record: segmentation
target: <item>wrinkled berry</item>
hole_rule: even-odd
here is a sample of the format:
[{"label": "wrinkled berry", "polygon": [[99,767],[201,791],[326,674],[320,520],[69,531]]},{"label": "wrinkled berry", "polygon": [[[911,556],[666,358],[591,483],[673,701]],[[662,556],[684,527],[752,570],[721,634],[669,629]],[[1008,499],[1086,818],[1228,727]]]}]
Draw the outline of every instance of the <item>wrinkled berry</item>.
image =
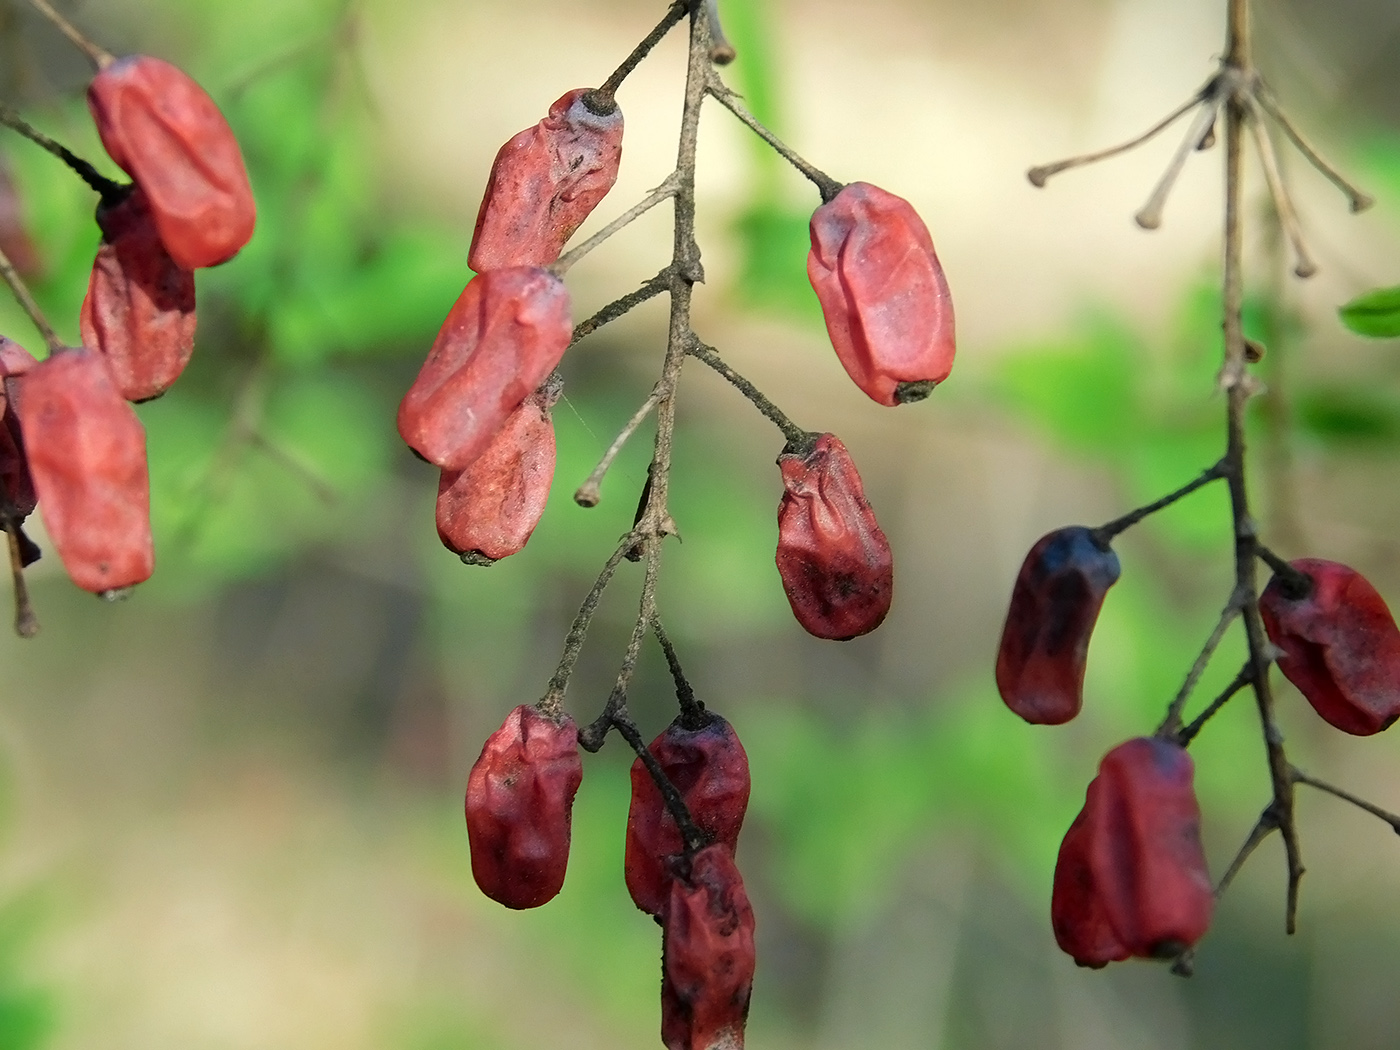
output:
[{"label": "wrinkled berry", "polygon": [[238,142],[216,104],[196,82],[177,67],[151,56],[135,55],[119,59],[99,72],[88,87],[88,104],[104,147],[112,159],[144,190],[161,239],[174,262],[186,269],[212,266],[230,259],[249,241],[255,225],[255,204]]},{"label": "wrinkled berry", "polygon": [[662,1040],[668,1050],[742,1050],[755,966],[754,914],[728,846],[717,842],[695,853],[686,873],[678,866],[663,918]]},{"label": "wrinkled berry", "polygon": [[0,481],[4,487],[4,491],[21,522],[36,509],[37,499],[29,466],[18,413],[18,403],[22,393],[19,378],[33,369],[37,362],[22,346],[0,335]]},{"label": "wrinkled berry", "polygon": [[807,273],[819,299],[833,348],[854,382],[875,401],[890,406],[926,397],[951,371],[955,354],[953,309],[950,292],[927,228],[907,201],[875,186],[859,182],[849,184],[814,212],[810,225],[811,245]]},{"label": "wrinkled berry", "polygon": [[481,273],[470,281],[450,311],[418,375],[398,409],[398,430],[404,441],[427,461],[446,470],[461,470],[472,464],[486,449],[511,414],[529,394],[538,388],[558,363],[572,336],[569,294],[560,279],[539,267],[514,267]]},{"label": "wrinkled berry", "polygon": [[1353,735],[1371,735],[1386,729],[1400,717],[1400,630],[1380,594],[1363,576],[1347,566],[1322,559],[1299,559],[1289,564],[1312,581],[1306,593],[1299,594],[1285,577],[1275,576],[1260,595],[1259,608],[1268,636],[1283,652],[1277,666],[1326,722]]},{"label": "wrinkled berry", "polygon": [[[748,757],[728,720],[707,711],[699,728],[687,728],[684,715],[673,722],[648,746],[666,776],[678,790],[695,826],[701,831],[735,852],[750,793]],[[653,915],[660,915],[670,895],[670,861],[684,850],[681,833],[645,765],[638,757],[631,768],[632,796],[628,816],[624,862],[627,887],[638,908]]]},{"label": "wrinkled berry", "polygon": [[844,640],[868,633],[880,625],[890,608],[893,583],[892,552],[864,494],[860,477],[846,447],[832,434],[821,434],[806,455],[784,453],[778,460],[785,488],[778,510],[778,540],[776,561],[784,589],[799,624],[818,638]]},{"label": "wrinkled berry", "polygon": [[1082,965],[1096,967],[1125,957],[1171,958],[1195,944],[1208,929],[1215,900],[1200,840],[1200,812],[1193,788],[1193,763],[1184,748],[1156,737],[1133,739],[1112,749],[1102,760],[1098,774],[1087,788],[1085,805],[1063,840],[1056,867],[1051,908],[1052,924],[1058,945]]},{"label": "wrinkled berry", "polygon": [[490,563],[522,550],[545,510],[556,461],[555,436],[549,410],[559,396],[560,383],[547,383],[522,402],[479,458],[461,472],[442,471],[436,509],[436,521],[439,538],[448,549],[475,563]]},{"label": "wrinkled berry", "polygon": [[582,777],[575,722],[565,714],[557,723],[530,704],[513,708],[501,727],[489,736],[470,773],[464,802],[473,876],[485,895],[510,908],[521,909],[541,906],[559,893],[565,878],[570,845],[572,805]]},{"label": "wrinkled berry", "polygon": [[1032,724],[1061,724],[1073,718],[1080,709],[1089,640],[1108,588],[1119,578],[1120,566],[1115,552],[1095,541],[1092,531],[1079,525],[1056,530],[1039,539],[1026,556],[1015,583],[997,657],[996,680],[1001,696],[1011,710]]},{"label": "wrinkled berry", "polygon": [[100,594],[132,586],[149,578],[155,567],[149,511],[149,482],[144,428],[116,387],[102,355],[83,349],[60,350],[37,365],[19,380],[18,414],[29,464],[47,530],[70,577],[79,587]]},{"label": "wrinkled berry", "polygon": [[498,151],[478,216],[468,259],[469,266],[478,273],[510,266],[545,266],[558,258],[565,243],[612,187],[618,175],[624,126],[621,110],[615,107],[606,116],[596,113],[583,101],[590,89],[574,89],[555,101],[544,120],[514,136]]},{"label": "wrinkled berry", "polygon": [[98,221],[103,234],[79,317],[84,346],[102,352],[123,397],[136,402],[152,399],[164,393],[183,371],[193,350],[196,323],[194,274],[173,261],[160,239],[143,192],[139,186],[115,206],[98,208]]}]

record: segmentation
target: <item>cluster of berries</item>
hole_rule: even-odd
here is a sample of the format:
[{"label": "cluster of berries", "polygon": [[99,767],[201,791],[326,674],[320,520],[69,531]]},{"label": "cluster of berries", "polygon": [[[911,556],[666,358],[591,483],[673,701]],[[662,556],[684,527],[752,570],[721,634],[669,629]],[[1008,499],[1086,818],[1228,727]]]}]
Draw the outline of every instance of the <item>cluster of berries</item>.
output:
[{"label": "cluster of berries", "polygon": [[[1054,878],[1052,923],[1059,946],[1082,965],[1097,966],[1129,957],[1174,957],[1193,945],[1208,928],[1214,899],[1200,840],[1200,812],[1192,786],[1193,764],[1176,735],[1165,730],[1156,737],[1131,740],[1109,751],[1088,789],[1085,804],[1063,840]],[[1322,559],[1301,559],[1282,567],[1260,595],[1259,609],[1268,637],[1279,650],[1278,667],[1321,717],[1336,728],[1356,736],[1376,734],[1400,719],[1400,630],[1378,591],[1353,568]],[[1052,531],[1031,548],[1016,580],[997,658],[996,679],[1001,696],[1011,710],[1032,724],[1063,724],[1080,712],[1089,640],[1107,591],[1120,576],[1119,560],[1101,531],[1075,526]]]},{"label": "cluster of berries", "polygon": [[[95,218],[103,235],[80,314],[81,348],[52,347],[49,357],[39,362],[13,342],[0,338],[0,373],[4,427],[0,429],[0,474],[14,527],[39,506],[65,569],[78,586],[109,595],[148,579],[154,568],[144,428],[129,404],[161,396],[184,370],[193,349],[195,326],[195,269],[217,265],[233,257],[252,237],[255,204],[237,141],[216,105],[196,82],[172,64],[139,54],[108,63],[93,78],[86,97],[104,148],[134,182],[105,190]],[[25,564],[39,555],[27,540],[23,545]]]}]

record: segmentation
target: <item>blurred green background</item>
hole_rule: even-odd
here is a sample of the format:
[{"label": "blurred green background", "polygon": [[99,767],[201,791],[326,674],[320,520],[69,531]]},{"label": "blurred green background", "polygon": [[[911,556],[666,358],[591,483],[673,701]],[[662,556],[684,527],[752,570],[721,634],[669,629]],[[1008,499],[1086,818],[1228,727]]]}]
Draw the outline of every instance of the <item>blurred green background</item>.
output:
[{"label": "blurred green background", "polygon": [[[359,0],[124,0],[76,9],[75,18],[113,52],[152,52],[182,64],[217,98],[241,139],[260,207],[258,233],[236,261],[199,275],[199,351],[180,385],[139,412],[149,431],[159,571],[127,604],[106,607],[70,586],[51,554],[31,574],[44,632],[32,643],[0,635],[0,1048],[517,1050],[656,1046],[659,937],[621,885],[629,757],[616,740],[586,764],[565,891],[536,913],[504,913],[473,886],[459,808],[467,768],[509,707],[539,697],[578,602],[631,519],[650,447],[645,427],[609,474],[598,509],[580,510],[569,497],[656,379],[666,315],[659,299],[579,345],[566,359],[555,494],[527,550],[488,570],[462,567],[433,535],[436,476],[398,443],[393,410],[462,284],[472,223],[494,150],[568,89],[601,80],[662,13],[661,0]],[[899,565],[894,612],[875,635],[840,645],[807,638],[790,617],[772,561],[780,436],[719,380],[692,364],[683,383],[673,508],[684,538],[664,558],[660,607],[701,698],[733,721],[752,759],[754,796],[739,858],[758,914],[759,961],[749,1039],[754,1048],[1389,1047],[1400,1022],[1392,975],[1400,964],[1400,849],[1383,825],[1328,798],[1301,797],[1306,876],[1299,935],[1283,936],[1283,863],[1276,840],[1261,849],[1224,901],[1189,983],[1145,963],[1082,972],[1056,950],[1045,918],[1055,851],[1103,751],[1155,726],[1229,593],[1225,492],[1211,487],[1132,531],[1093,642],[1084,716],[1062,729],[1026,727],[998,701],[990,670],[1011,581],[1026,549],[1051,527],[1103,521],[1189,480],[1223,450],[1217,271],[1218,154],[1194,158],[1156,236],[1130,223],[1175,142],[1172,133],[1137,154],[1030,189],[1025,167],[1133,135],[1196,89],[1220,49],[1223,2],[1164,0],[720,0],[740,58],[725,76],[786,139],[838,179],[873,181],[912,200],[932,229],[959,308],[960,356],[952,380],[923,405],[884,411],[850,385],[829,349],[803,265],[813,192],[716,106],[701,133],[700,234],[709,280],[697,293],[696,328],[805,427],[837,431],[855,455]],[[1251,204],[1250,331],[1268,350],[1251,433],[1256,508],[1278,552],[1345,560],[1400,602],[1400,346],[1345,331],[1336,307],[1400,272],[1400,13],[1384,4],[1259,0],[1260,62],[1295,115],[1382,203],[1361,219],[1295,156],[1288,166],[1322,276],[1294,283],[1261,195]],[[35,291],[69,339],[97,240],[91,192],[14,135],[0,140],[43,264]],[[0,0],[0,98],[109,172],[83,108],[83,60],[19,0]],[[1268,797],[1255,715],[1240,699],[1194,745],[1212,870],[1222,870]],[[584,235],[662,181],[674,156],[684,45],[666,41],[619,94],[629,124],[622,177]],[[1400,807],[1393,739],[1339,739],[1283,684],[1282,718],[1296,762],[1393,808]],[[578,318],[650,276],[670,257],[667,209],[659,207],[569,274]],[[582,722],[601,708],[629,631],[641,574],[624,566],[596,621],[567,702]],[[645,732],[659,732],[673,711],[664,663],[648,650],[631,701]],[[1232,638],[1204,678],[1193,711],[1234,675],[1243,652]],[[0,330],[37,349],[35,334],[6,300]]]}]

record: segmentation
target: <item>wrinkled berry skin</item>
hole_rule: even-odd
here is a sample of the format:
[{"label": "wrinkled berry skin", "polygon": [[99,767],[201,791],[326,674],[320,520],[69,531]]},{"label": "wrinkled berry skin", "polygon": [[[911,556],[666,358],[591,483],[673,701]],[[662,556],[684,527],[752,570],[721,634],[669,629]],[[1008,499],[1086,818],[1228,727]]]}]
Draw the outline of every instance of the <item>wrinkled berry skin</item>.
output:
[{"label": "wrinkled berry skin", "polygon": [[99,72],[88,87],[88,104],[104,147],[112,159],[145,191],[162,243],[176,263],[187,270],[217,265],[233,257],[252,237],[256,215],[255,203],[239,146],[229,125],[211,98],[193,79],[173,65],[151,56],[135,55],[119,59]]},{"label": "wrinkled berry skin", "polygon": [[173,261],[160,239],[143,192],[139,186],[114,207],[99,207],[98,222],[103,234],[79,317],[83,345],[103,353],[118,388],[127,400],[138,402],[158,397],[170,387],[185,368],[193,351],[196,323],[194,274]]},{"label": "wrinkled berry skin", "polygon": [[619,108],[604,116],[593,112],[583,100],[591,89],[574,89],[555,101],[544,120],[514,136],[498,151],[477,220],[468,260],[469,266],[477,272],[522,265],[544,266],[558,259],[564,245],[615,183],[620,163],[624,119]]},{"label": "wrinkled berry skin", "polygon": [[1055,873],[1050,916],[1058,945],[1081,965],[1095,967],[1128,957],[1169,958],[1194,945],[1209,927],[1215,899],[1200,840],[1200,813],[1193,787],[1193,763],[1184,748],[1156,737],[1132,739],[1108,752],[1087,791],[1085,804],[1063,841]]},{"label": "wrinkled berry skin", "polygon": [[557,724],[530,704],[513,708],[500,729],[489,736],[469,775],[465,806],[473,876],[484,894],[509,908],[522,909],[541,906],[559,893],[565,878],[570,844],[572,804],[582,779],[576,724],[565,714]]},{"label": "wrinkled berry skin", "polygon": [[0,335],[0,478],[6,494],[21,521],[36,509],[37,499],[28,463],[18,412],[18,402],[21,395],[19,378],[33,369],[38,363],[22,346]]},{"label": "wrinkled berry skin", "polygon": [[[648,747],[670,781],[678,789],[696,827],[734,853],[750,795],[748,756],[728,720],[704,711],[700,728],[686,728],[682,717],[671,723]],[[661,914],[670,895],[671,872],[668,863],[684,851],[681,833],[641,758],[635,760],[631,770],[632,796],[628,816],[624,862],[626,884],[637,907],[653,916]]]},{"label": "wrinkled berry skin", "polygon": [[821,434],[805,456],[785,452],[778,460],[785,488],[778,510],[778,538],[776,562],[786,595],[800,625],[815,637],[844,641],[872,631],[886,618],[892,598],[893,579],[892,552],[863,490],[861,479],[846,448],[833,434]]},{"label": "wrinkled berry skin", "polygon": [[951,372],[955,352],[953,308],[949,289],[927,228],[907,201],[875,186],[857,181],[848,185],[814,212],[810,225],[809,278],[819,300],[834,350],[853,381],[876,402],[889,406],[923,398]]},{"label": "wrinkled berry skin", "polygon": [[555,434],[549,411],[559,396],[560,384],[548,384],[531,394],[508,418],[504,426],[477,460],[461,472],[442,471],[436,509],[436,521],[439,538],[448,549],[476,563],[490,563],[522,550],[545,510],[556,462]]},{"label": "wrinkled berry skin", "polygon": [[85,349],[62,350],[41,362],[20,379],[18,413],[29,463],[46,526],[68,574],[79,587],[98,594],[128,587],[146,580],[155,569],[149,511],[149,481],[144,430],[130,405],[122,398],[101,355]]},{"label": "wrinkled berry skin", "polygon": [[540,386],[560,360],[572,334],[569,294],[560,279],[539,267],[516,267],[482,272],[472,279],[452,308],[417,377],[400,404],[397,422],[402,439],[427,461],[445,470],[462,471],[480,457],[517,407]]},{"label": "wrinkled berry skin", "polygon": [[996,680],[1001,696],[1010,709],[1032,724],[1061,724],[1073,718],[1081,708],[1088,644],[1107,590],[1119,578],[1120,566],[1115,552],[1096,543],[1091,530],[1079,525],[1056,530],[1039,539],[1026,556],[1013,590],[996,663]]},{"label": "wrinkled berry skin", "polygon": [[1345,565],[1321,559],[1299,559],[1289,564],[1310,578],[1312,585],[1307,595],[1292,596],[1288,582],[1276,575],[1260,595],[1259,608],[1269,638],[1284,652],[1277,665],[1323,719],[1336,728],[1354,735],[1371,735],[1384,730],[1400,718],[1400,630],[1380,594],[1363,576]]},{"label": "wrinkled berry skin", "polygon": [[663,918],[662,1040],[668,1050],[742,1050],[755,966],[754,914],[729,847],[717,842],[695,853],[687,876],[680,872],[671,882],[670,895]]}]

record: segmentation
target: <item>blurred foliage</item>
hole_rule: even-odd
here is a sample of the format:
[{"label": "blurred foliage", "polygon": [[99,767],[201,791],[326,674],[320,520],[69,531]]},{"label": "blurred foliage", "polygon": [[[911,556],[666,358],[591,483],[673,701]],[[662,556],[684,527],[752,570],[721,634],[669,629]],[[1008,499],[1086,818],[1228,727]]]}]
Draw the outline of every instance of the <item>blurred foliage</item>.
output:
[{"label": "blurred foliage", "polygon": [[1400,337],[1400,286],[1371,290],[1344,304],[1339,310],[1340,318],[1347,327],[1358,334],[1379,338],[1389,338]]}]

